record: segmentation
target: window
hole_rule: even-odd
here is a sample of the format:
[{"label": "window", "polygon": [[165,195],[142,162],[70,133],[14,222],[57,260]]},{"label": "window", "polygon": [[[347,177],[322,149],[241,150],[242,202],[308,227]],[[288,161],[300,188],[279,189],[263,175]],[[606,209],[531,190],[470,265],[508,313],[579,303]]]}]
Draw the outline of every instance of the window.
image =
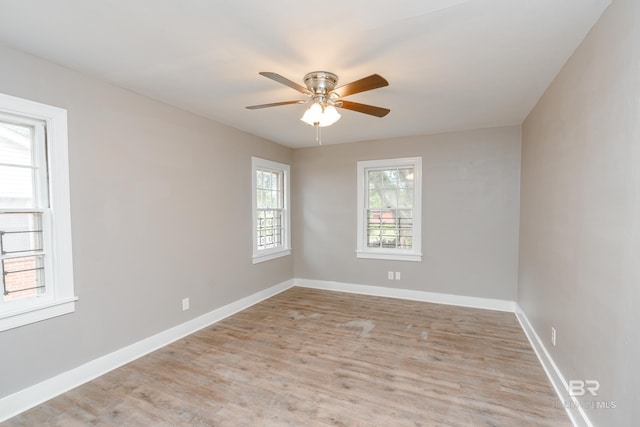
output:
[{"label": "window", "polygon": [[0,318],[0,331],[9,329],[72,312],[75,308],[72,271],[68,176],[66,110],[0,94]]},{"label": "window", "polygon": [[290,226],[289,191],[290,169],[288,165],[252,157],[253,185],[253,264],[288,255],[291,253],[290,240]]},{"label": "window", "polygon": [[357,257],[409,261],[421,261],[421,157],[358,162],[358,203]]}]

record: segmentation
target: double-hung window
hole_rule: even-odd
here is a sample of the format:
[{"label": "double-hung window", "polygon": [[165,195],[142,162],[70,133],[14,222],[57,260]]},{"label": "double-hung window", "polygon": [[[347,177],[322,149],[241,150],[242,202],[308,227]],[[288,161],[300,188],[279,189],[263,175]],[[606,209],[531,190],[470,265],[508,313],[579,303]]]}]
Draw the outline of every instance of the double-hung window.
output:
[{"label": "double-hung window", "polygon": [[71,252],[66,127],[66,110],[0,94],[0,330],[5,330],[74,311],[74,303]]},{"label": "double-hung window", "polygon": [[259,158],[253,156],[252,161],[253,176],[252,181],[253,193],[253,264],[291,254],[290,237],[290,204],[289,200],[290,182],[290,169],[288,165]]},{"label": "double-hung window", "polygon": [[356,253],[358,258],[367,258],[412,261],[422,261],[421,244],[421,157],[367,161],[358,161],[357,170],[358,198],[357,202],[358,216],[357,245]]}]

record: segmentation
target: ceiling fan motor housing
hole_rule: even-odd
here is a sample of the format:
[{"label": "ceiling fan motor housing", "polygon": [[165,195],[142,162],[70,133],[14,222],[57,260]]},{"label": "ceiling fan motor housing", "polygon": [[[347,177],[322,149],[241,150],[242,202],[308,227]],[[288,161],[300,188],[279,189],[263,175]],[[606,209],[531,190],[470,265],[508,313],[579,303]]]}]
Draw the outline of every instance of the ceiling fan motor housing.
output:
[{"label": "ceiling fan motor housing", "polygon": [[319,94],[326,95],[336,87],[338,81],[338,77],[336,74],[324,71],[312,71],[314,72],[307,73],[304,77],[304,82],[309,91],[310,91],[314,94]]}]

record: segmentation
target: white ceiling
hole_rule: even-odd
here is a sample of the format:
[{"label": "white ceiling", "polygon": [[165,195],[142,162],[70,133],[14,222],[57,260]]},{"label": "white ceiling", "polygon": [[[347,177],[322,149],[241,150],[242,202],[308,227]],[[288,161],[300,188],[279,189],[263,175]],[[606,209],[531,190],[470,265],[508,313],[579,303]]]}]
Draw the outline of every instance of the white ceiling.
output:
[{"label": "white ceiling", "polygon": [[392,112],[383,119],[341,109],[342,120],[323,130],[323,144],[329,144],[434,133],[521,123],[558,71],[603,12],[611,0],[325,0],[321,2],[293,0],[102,0],[0,0],[0,42],[153,98],[291,147],[315,146],[315,130],[299,120],[306,106],[294,105],[247,111],[244,106],[305,98],[299,92],[258,75],[258,71],[273,71],[302,84],[302,78],[308,71],[323,70],[337,73],[342,84],[376,73],[383,75],[391,86],[350,96],[348,100],[390,108]]}]

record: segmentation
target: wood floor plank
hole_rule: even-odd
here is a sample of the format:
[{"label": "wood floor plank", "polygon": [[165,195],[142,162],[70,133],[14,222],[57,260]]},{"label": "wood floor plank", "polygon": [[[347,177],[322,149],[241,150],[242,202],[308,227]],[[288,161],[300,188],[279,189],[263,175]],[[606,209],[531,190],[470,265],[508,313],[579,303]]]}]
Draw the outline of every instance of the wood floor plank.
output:
[{"label": "wood floor plank", "polygon": [[571,426],[514,314],[508,313],[295,287],[47,402],[6,422],[6,426],[181,426],[493,426]]}]

